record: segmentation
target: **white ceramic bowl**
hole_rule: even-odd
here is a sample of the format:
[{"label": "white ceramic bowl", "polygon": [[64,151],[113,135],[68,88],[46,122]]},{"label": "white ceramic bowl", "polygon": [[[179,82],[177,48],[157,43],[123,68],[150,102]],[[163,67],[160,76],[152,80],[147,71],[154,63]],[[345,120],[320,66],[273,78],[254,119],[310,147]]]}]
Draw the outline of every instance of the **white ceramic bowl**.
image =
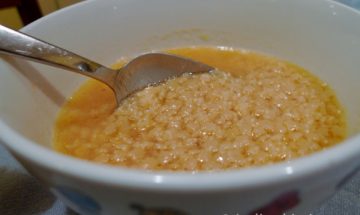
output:
[{"label": "white ceramic bowl", "polygon": [[198,45],[227,46],[254,50],[270,54],[297,63],[313,72],[331,85],[347,110],[350,136],[344,143],[323,152],[289,162],[269,166],[232,171],[193,174],[188,173],[148,172],[98,165],[56,153],[51,148],[51,132],[56,114],[65,98],[69,96],[84,79],[78,75],[52,68],[7,57],[0,64],[0,136],[5,145],[28,170],[48,186],[73,209],[84,214],[140,214],[151,211],[174,211],[178,214],[198,215],[241,214],[253,214],[258,211],[267,214],[281,214],[285,211],[304,214],[332,195],[351,173],[360,166],[360,138],[357,134],[360,126],[360,100],[357,94],[360,90],[360,13],[331,1],[321,0],[303,0],[299,1],[277,0],[264,1],[260,0],[227,1],[209,0],[205,1],[181,0],[136,0],[89,0],[47,16],[24,28],[23,31],[105,64],[109,65],[122,56],[132,56],[143,52],[178,46]]}]

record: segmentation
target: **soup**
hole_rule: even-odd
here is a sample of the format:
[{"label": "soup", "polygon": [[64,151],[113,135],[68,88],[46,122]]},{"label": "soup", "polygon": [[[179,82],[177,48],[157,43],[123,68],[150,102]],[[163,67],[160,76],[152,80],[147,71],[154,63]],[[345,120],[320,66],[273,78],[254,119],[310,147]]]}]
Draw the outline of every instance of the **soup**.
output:
[{"label": "soup", "polygon": [[[61,109],[54,128],[54,146],[56,150],[69,155],[96,162],[132,168],[155,170],[188,171],[200,171],[221,170],[264,165],[301,157],[324,149],[340,142],[346,137],[346,129],[345,114],[334,93],[328,85],[301,67],[278,59],[253,52],[223,48],[191,47],[170,50],[167,52],[191,58],[210,65],[218,69],[210,73],[195,75],[186,74],[180,77],[169,80],[162,84],[145,88],[126,99],[117,109],[112,91],[103,84],[93,80],[89,80],[77,90]],[[113,67],[121,67],[121,62]]]}]

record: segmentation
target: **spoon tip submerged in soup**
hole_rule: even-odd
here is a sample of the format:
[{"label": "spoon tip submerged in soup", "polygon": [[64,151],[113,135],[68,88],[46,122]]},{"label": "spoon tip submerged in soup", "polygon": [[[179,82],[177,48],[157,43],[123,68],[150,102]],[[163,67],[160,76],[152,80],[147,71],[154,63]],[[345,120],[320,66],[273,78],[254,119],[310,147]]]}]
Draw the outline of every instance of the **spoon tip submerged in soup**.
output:
[{"label": "spoon tip submerged in soup", "polygon": [[170,53],[191,58],[217,68],[214,72],[195,75],[186,74],[156,86],[150,86],[128,98],[115,110],[116,105],[111,90],[104,85],[93,80],[87,81],[67,102],[61,109],[54,128],[54,148],[60,152],[80,158],[97,162],[134,168],[157,170],[190,171],[202,171],[231,169],[269,164],[296,158],[316,152],[340,142],[346,137],[346,127],[345,114],[334,93],[329,86],[310,73],[298,66],[281,60],[253,52],[205,47],[193,47],[169,50]]}]

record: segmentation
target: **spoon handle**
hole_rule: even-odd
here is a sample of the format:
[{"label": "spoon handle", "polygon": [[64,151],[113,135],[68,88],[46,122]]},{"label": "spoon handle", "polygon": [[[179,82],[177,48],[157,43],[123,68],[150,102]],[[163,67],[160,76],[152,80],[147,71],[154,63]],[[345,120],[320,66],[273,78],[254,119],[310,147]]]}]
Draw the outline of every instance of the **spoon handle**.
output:
[{"label": "spoon handle", "polygon": [[71,52],[35,38],[25,34],[5,27],[0,24],[0,52],[26,58],[26,59],[61,68],[94,78],[103,82],[111,87],[113,86],[113,78],[116,74],[116,71],[107,68],[99,64]]}]

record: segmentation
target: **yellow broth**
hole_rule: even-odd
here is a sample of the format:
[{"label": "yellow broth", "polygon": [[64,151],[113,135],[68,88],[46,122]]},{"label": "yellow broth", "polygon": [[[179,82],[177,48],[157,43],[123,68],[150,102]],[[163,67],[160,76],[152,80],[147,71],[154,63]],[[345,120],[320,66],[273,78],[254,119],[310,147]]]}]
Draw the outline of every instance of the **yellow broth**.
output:
[{"label": "yellow broth", "polygon": [[[187,75],[170,80],[163,84],[147,88],[138,92],[124,101],[119,108],[115,109],[115,101],[111,90],[97,81],[89,80],[77,90],[61,109],[54,128],[54,146],[57,151],[86,160],[132,168],[156,170],[190,171],[219,170],[264,165],[292,159],[313,153],[341,142],[346,136],[346,124],[343,110],[334,93],[327,84],[299,66],[271,57],[252,52],[204,47],[192,47],[169,50],[168,52],[190,58],[213,66],[219,70],[209,74]],[[113,67],[118,68],[122,64],[118,64]]]}]

